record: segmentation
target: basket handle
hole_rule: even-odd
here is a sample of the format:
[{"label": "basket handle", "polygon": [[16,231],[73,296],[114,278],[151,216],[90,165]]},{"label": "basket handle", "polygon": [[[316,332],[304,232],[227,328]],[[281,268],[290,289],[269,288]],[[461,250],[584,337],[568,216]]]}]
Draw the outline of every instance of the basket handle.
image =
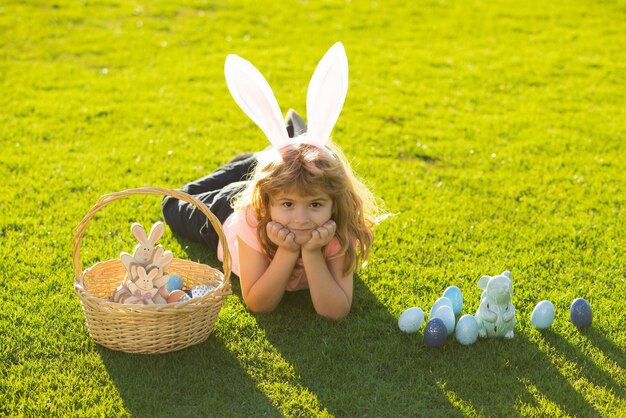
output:
[{"label": "basket handle", "polygon": [[232,262],[227,242],[224,236],[221,223],[205,204],[196,198],[182,191],[155,187],[148,187],[144,188],[136,188],[103,195],[85,216],[78,225],[75,232],[73,244],[73,261],[75,273],[75,284],[79,284],[79,279],[83,272],[80,257],[80,247],[83,234],[88,224],[98,211],[112,202],[121,198],[133,195],[167,195],[194,205],[206,216],[217,233],[223,249],[223,271],[226,285],[229,286],[232,266]]}]

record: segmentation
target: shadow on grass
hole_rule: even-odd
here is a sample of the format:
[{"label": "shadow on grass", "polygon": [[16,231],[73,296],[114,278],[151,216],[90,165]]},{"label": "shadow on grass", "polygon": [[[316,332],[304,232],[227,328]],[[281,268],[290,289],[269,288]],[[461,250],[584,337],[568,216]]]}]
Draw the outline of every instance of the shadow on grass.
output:
[{"label": "shadow on grass", "polygon": [[[271,343],[296,370],[301,379],[300,383],[314,393],[322,406],[333,416],[420,416],[432,414],[475,414],[491,416],[515,416],[520,414],[520,407],[524,405],[541,410],[550,404],[569,415],[594,415],[598,413],[561,373],[552,360],[525,336],[519,334],[511,341],[487,339],[468,347],[460,345],[451,336],[442,349],[433,349],[424,345],[422,331],[413,335],[402,334],[397,328],[397,321],[360,280],[356,280],[353,310],[347,319],[336,324],[314,316],[307,292],[287,296],[275,314],[256,317]],[[563,341],[557,344],[557,349],[579,361],[584,360],[575,354],[575,349]],[[301,317],[296,329],[286,329],[284,318],[295,315]],[[608,383],[612,379],[594,367],[589,373],[603,383]]]},{"label": "shadow on grass", "polygon": [[517,333],[513,340],[492,339],[480,340],[472,347],[463,347],[454,343],[450,349],[437,354],[438,359],[433,366],[433,376],[445,384],[444,389],[479,413],[494,416],[518,416],[523,405],[547,413],[544,409],[551,405],[570,416],[588,416],[598,414],[561,373],[550,358],[539,350],[537,346],[524,335]]},{"label": "shadow on grass", "polygon": [[[547,333],[545,338],[551,345],[569,361],[573,362],[582,371],[584,371],[585,377],[591,384],[599,388],[606,388],[612,390],[615,396],[621,398],[622,401],[626,401],[626,388],[614,379],[607,371],[603,370],[587,355],[578,348],[570,343],[560,335],[555,333]],[[587,337],[594,335],[597,342],[600,337],[601,343],[595,345],[603,354],[610,358],[608,352],[617,347],[604,336],[598,337],[602,334],[598,330],[591,328],[578,331]],[[619,367],[623,369],[619,362],[615,362]]]},{"label": "shadow on grass", "polygon": [[161,355],[146,355],[122,353],[99,347],[99,352],[108,372],[124,402],[125,408],[134,416],[169,417],[204,416],[253,416],[259,414],[266,416],[280,416],[264,394],[260,392],[240,366],[236,358],[212,334],[207,341],[180,351]]},{"label": "shadow on grass", "polygon": [[623,369],[626,369],[626,350],[622,347],[620,347],[606,337],[604,333],[598,330],[594,327],[592,327],[584,331],[585,334],[594,345],[602,350],[605,355]]},{"label": "shadow on grass", "polygon": [[[218,321],[217,328],[205,343],[177,352],[159,356],[129,355],[100,348],[100,354],[129,412],[142,416],[280,416],[285,398],[276,398],[258,385],[266,378],[252,376],[263,372],[268,357],[258,352],[248,356],[248,350],[275,350],[296,373],[285,384],[303,388],[314,396],[320,408],[335,416],[394,416],[455,415],[517,416],[522,405],[542,412],[551,407],[573,416],[590,416],[598,413],[572,384],[571,378],[563,375],[556,360],[544,352],[525,335],[518,333],[512,341],[482,340],[469,347],[461,346],[451,337],[442,349],[431,349],[423,344],[423,329],[418,334],[402,334],[397,327],[397,320],[360,279],[355,281],[353,310],[346,320],[338,322],[327,321],[314,313],[308,292],[288,293],[275,313],[267,315],[244,314],[238,282],[234,277],[230,316]],[[606,372],[598,368],[575,347],[557,334],[549,332],[542,334],[546,342],[569,361],[576,363],[588,379],[604,387],[609,387],[620,397],[625,397],[623,388]],[[594,329],[586,334],[604,354],[622,366],[621,350]],[[189,246],[188,258],[215,266],[215,261],[201,246]],[[240,345],[237,338],[247,338],[259,328],[266,345],[242,345],[232,352],[228,344]],[[232,338],[220,324],[241,320],[253,321],[242,326],[245,331]],[[296,400],[283,408],[301,407]]]}]

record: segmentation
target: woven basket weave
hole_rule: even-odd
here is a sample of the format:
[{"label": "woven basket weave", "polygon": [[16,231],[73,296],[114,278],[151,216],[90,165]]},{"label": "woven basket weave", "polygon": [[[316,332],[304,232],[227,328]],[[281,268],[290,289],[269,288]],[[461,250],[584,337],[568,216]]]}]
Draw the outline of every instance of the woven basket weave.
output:
[{"label": "woven basket weave", "polygon": [[[180,191],[160,188],[139,188],[103,195],[85,216],[76,229],[73,245],[73,260],[75,272],[74,290],[80,300],[90,335],[100,345],[115,350],[134,353],[165,353],[182,349],[206,340],[213,329],[225,297],[231,294],[231,256],[219,221],[204,204],[189,194]],[[99,210],[114,201],[132,195],[167,195],[194,205],[206,215],[218,235],[223,248],[223,272],[206,265],[175,258],[168,269],[168,273],[179,275],[183,280],[185,289],[190,289],[197,285],[211,285],[217,287],[205,296],[187,301],[163,305],[127,305],[110,302],[109,298],[122,281],[126,271],[120,259],[113,259],[97,263],[83,271],[80,258],[81,239],[88,224]]]}]

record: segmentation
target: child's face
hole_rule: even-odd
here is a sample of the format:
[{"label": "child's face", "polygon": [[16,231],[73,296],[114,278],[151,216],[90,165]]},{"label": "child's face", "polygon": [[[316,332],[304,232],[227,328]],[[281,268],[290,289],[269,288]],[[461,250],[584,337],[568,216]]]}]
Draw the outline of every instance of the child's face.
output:
[{"label": "child's face", "polygon": [[316,192],[310,195],[306,195],[293,191],[279,193],[271,199],[270,208],[270,214],[271,220],[279,223],[295,234],[296,238],[296,243],[300,245],[307,242],[311,237],[311,232],[324,224],[331,219],[333,204],[329,195],[322,192]]}]

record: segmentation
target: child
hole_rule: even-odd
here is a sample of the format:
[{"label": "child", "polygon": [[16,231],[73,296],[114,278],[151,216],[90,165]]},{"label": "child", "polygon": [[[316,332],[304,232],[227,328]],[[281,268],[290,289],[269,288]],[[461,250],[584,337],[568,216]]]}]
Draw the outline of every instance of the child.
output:
[{"label": "child", "polygon": [[[240,277],[244,302],[253,312],[270,312],[276,308],[286,291],[309,289],[313,305],[318,314],[331,319],[342,319],[350,312],[353,290],[353,275],[361,259],[366,260],[374,237],[372,231],[378,212],[373,195],[354,175],[344,156],[328,139],[343,105],[347,91],[347,59],[342,44],[336,43],[318,64],[310,83],[307,98],[308,130],[295,112],[289,111],[286,130],[277,102],[267,82],[253,65],[239,57],[231,55],[226,59],[225,70],[228,87],[236,102],[264,132],[273,146],[259,153],[239,156],[208,176],[185,186],[182,190],[195,196],[205,203],[221,222],[232,257],[232,271]],[[194,206],[167,196],[163,202],[163,213],[166,221],[174,231],[191,239],[207,243],[216,250],[221,260],[223,254],[217,235],[204,215]]]}]

